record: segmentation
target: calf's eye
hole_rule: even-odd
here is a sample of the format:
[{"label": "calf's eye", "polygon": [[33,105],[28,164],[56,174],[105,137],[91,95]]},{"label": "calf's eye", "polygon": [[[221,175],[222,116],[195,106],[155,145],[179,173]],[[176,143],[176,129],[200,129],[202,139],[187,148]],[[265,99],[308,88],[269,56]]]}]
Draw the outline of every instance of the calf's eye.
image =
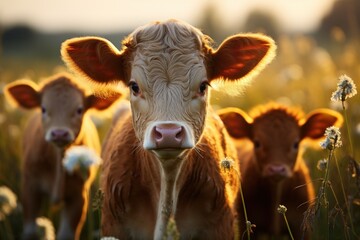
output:
[{"label": "calf's eye", "polygon": [[204,95],[206,91],[208,86],[210,86],[210,83],[208,81],[204,81],[200,84],[199,91],[200,95]]},{"label": "calf's eye", "polygon": [[254,140],[253,142],[255,149],[261,148],[260,147],[261,145],[259,141],[258,140]]},{"label": "calf's eye", "polygon": [[41,106],[42,115],[43,114],[47,113],[46,112],[46,108],[43,106]]},{"label": "calf's eye", "polygon": [[293,148],[297,150],[299,147],[299,141],[297,141],[293,144]]},{"label": "calf's eye", "polygon": [[139,95],[141,91],[140,90],[139,86],[138,85],[135,81],[130,81],[129,84],[129,86],[132,92],[135,96]]},{"label": "calf's eye", "polygon": [[79,115],[83,114],[83,107],[79,107],[79,109],[78,107],[76,111],[77,113]]}]

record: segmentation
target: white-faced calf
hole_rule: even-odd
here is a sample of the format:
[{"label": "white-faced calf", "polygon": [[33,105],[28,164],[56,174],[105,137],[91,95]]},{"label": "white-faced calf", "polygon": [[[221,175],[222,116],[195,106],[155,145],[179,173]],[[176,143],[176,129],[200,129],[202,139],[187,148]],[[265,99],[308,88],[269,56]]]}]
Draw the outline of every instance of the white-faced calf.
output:
[{"label": "white-faced calf", "polygon": [[130,91],[131,113],[126,117],[121,117],[110,133],[104,147],[104,168],[101,185],[105,195],[102,216],[102,231],[105,236],[114,236],[121,239],[162,239],[169,219],[173,216],[182,239],[233,239],[234,235],[233,223],[235,214],[234,203],[238,190],[239,178],[237,173],[238,165],[230,174],[222,174],[220,166],[221,160],[228,156],[237,162],[236,151],[220,119],[210,108],[208,86],[217,78],[234,82],[245,76],[250,76],[262,69],[274,56],[275,45],[271,39],[265,36],[253,34],[235,35],[225,40],[216,51],[210,47],[210,38],[204,35],[197,29],[181,21],[171,20],[163,22],[156,22],[139,28],[125,38],[121,52],[107,40],[96,37],[75,38],[64,42],[62,46],[62,55],[64,60],[71,69],[93,81],[103,84],[119,81],[129,86]]},{"label": "white-faced calf", "polygon": [[51,203],[58,203],[63,202],[64,206],[61,213],[60,225],[58,230],[57,239],[79,239],[81,229],[85,220],[88,203],[88,190],[97,172],[97,168],[92,166],[89,170],[89,177],[84,180],[78,172],[71,174],[64,171],[62,163],[65,151],[73,145],[85,145],[100,154],[100,145],[97,130],[86,112],[91,108],[102,110],[110,106],[120,95],[114,92],[110,98],[103,99],[93,95],[86,95],[85,90],[69,74],[60,74],[51,77],[40,86],[29,80],[21,80],[8,84],[5,88],[5,92],[9,99],[26,109],[37,109],[34,115],[30,118],[24,131],[22,159],[23,157],[22,182],[22,201],[24,213],[24,239],[31,239],[36,238],[36,219],[39,215],[43,206],[45,198],[49,197]]},{"label": "white-faced calf", "polygon": [[[340,114],[329,109],[317,109],[303,118],[300,110],[274,104],[256,107],[250,115],[236,108],[229,108],[223,109],[218,112],[230,134],[236,141],[242,176],[242,184],[249,221],[255,224],[255,238],[268,237],[277,237],[288,233],[286,226],[281,216],[277,211],[279,204],[285,205],[288,210],[286,214],[295,239],[302,239],[303,234],[301,228],[303,213],[314,200],[314,191],[308,168],[302,156],[301,142],[307,138],[317,140],[323,137],[326,128],[335,125],[339,125],[343,122]],[[240,219],[240,229],[245,230],[245,220]],[[241,205],[238,210],[242,212]],[[307,239],[308,235],[303,235]]]}]

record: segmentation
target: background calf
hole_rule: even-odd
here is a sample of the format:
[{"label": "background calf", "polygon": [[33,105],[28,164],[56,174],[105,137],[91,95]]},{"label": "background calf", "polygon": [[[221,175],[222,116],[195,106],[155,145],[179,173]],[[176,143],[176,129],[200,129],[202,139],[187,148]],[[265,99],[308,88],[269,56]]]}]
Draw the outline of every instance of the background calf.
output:
[{"label": "background calf", "polygon": [[[325,129],[333,125],[340,125],[342,121],[342,116],[336,112],[328,109],[319,109],[312,112],[303,119],[301,111],[274,104],[257,107],[250,116],[239,109],[231,108],[220,110],[219,114],[231,136],[236,139],[241,141],[237,141],[238,156],[241,163],[242,183],[249,221],[256,224],[255,235],[257,239],[263,234],[270,236],[277,236],[288,233],[282,217],[277,211],[279,204],[285,205],[288,210],[286,214],[295,239],[301,239],[302,235],[301,226],[304,212],[314,199],[314,191],[307,166],[301,156],[300,144],[305,138],[318,139],[324,136]],[[245,230],[245,220],[240,220],[240,228]],[[241,203],[238,210],[242,212]]]},{"label": "background calf", "polygon": [[59,74],[50,78],[39,86],[28,80],[21,80],[8,84],[5,89],[6,95],[22,107],[28,109],[38,109],[29,120],[24,132],[23,145],[22,198],[24,213],[24,239],[36,238],[36,225],[35,220],[39,215],[46,196],[50,198],[52,203],[64,202],[64,206],[62,210],[59,230],[57,235],[57,239],[78,239],[86,216],[88,201],[87,197],[89,188],[96,174],[97,169],[93,167],[89,169],[89,179],[83,179],[78,171],[71,174],[65,172],[62,163],[65,151],[73,145],[85,145],[100,154],[100,145],[97,131],[89,116],[85,114],[88,109],[93,108],[100,110],[108,108],[120,95],[115,92],[110,98],[104,99],[91,95],[87,96],[85,90],[70,76],[66,74]]}]

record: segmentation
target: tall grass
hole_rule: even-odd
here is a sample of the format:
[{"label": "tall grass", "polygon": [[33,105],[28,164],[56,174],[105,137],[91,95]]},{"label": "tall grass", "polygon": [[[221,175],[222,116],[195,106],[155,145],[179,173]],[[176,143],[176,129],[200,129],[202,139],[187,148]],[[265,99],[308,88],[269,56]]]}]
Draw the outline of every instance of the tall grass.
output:
[{"label": "tall grass", "polygon": [[[306,220],[311,222],[318,221],[312,228],[314,240],[317,235],[323,239],[359,239],[360,229],[360,177],[359,155],[360,135],[360,100],[358,95],[344,102],[339,103],[330,101],[331,94],[336,87],[338,76],[345,73],[353,78],[356,84],[360,78],[360,63],[359,46],[355,45],[355,41],[341,42],[331,39],[327,49],[316,43],[314,38],[303,36],[281,36],[278,40],[278,56],[256,79],[250,87],[246,87],[244,95],[231,98],[220,91],[213,91],[211,103],[215,108],[228,107],[238,107],[248,111],[254,106],[271,100],[290,105],[300,106],[306,113],[316,108],[327,107],[344,112],[345,126],[340,130],[343,136],[343,147],[332,150],[307,150],[304,156],[310,169],[311,176],[317,190],[318,201],[323,210],[317,216],[313,210]],[[8,186],[20,199],[21,159],[21,135],[24,124],[30,113],[25,111],[11,108],[5,100],[1,90],[0,91],[0,186]],[[0,90],[7,82],[26,77],[36,81],[65,69],[60,60],[38,59],[26,60],[19,58],[7,59],[2,60],[0,75]],[[81,239],[99,239],[100,218],[101,212],[99,208],[94,209],[90,203],[88,217],[81,235]],[[11,229],[9,235],[19,240],[22,230],[22,216],[21,203],[19,208],[7,216],[7,229]],[[52,220],[56,229],[58,218],[58,209],[52,209],[41,213]],[[98,186],[98,177],[91,189],[90,200],[99,199]],[[318,171],[317,166],[318,159],[327,158],[327,171]],[[108,120],[98,126],[102,139],[110,125]]]}]

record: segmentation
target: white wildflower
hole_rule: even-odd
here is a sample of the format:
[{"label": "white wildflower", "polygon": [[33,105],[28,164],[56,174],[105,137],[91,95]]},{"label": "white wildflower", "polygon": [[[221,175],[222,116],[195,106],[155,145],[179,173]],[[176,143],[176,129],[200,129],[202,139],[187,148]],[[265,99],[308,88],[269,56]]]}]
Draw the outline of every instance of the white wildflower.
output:
[{"label": "white wildflower", "polygon": [[4,186],[0,186],[0,221],[4,220],[6,216],[10,214],[17,206],[17,198],[16,196],[8,187]]},{"label": "white wildflower", "polygon": [[278,209],[277,207],[277,211],[281,214],[285,214],[287,210],[286,206],[282,205],[279,205]]},{"label": "white wildflower", "polygon": [[119,240],[117,238],[113,237],[101,237],[101,240]]},{"label": "white wildflower", "polygon": [[234,161],[231,159],[226,157],[221,161],[220,165],[222,170],[226,172],[226,171],[230,171],[234,166]]},{"label": "white wildflower", "polygon": [[321,148],[326,149],[332,150],[336,148],[338,148],[342,146],[341,135],[339,128],[334,126],[330,126],[332,127],[328,127],[325,131],[325,140],[320,142],[320,144]]},{"label": "white wildflower", "polygon": [[325,170],[327,166],[327,161],[328,163],[327,159],[323,159],[319,160],[317,164],[317,168],[321,171]]},{"label": "white wildflower", "polygon": [[65,156],[63,160],[63,165],[68,172],[71,173],[78,169],[83,169],[83,168],[87,169],[92,166],[96,166],[100,165],[102,161],[101,159],[95,151],[85,146],[74,146],[70,148],[65,152]]},{"label": "white wildflower", "polygon": [[331,142],[330,139],[326,138],[324,140],[320,142],[320,147],[323,149],[328,149],[329,146],[331,146]]},{"label": "white wildflower", "polygon": [[352,79],[346,75],[343,75],[339,77],[339,82],[338,82],[336,91],[333,92],[331,97],[331,101],[339,101],[343,102],[348,98],[350,98],[357,94],[356,86]]},{"label": "white wildflower", "polygon": [[38,236],[40,236],[40,239],[49,240],[55,240],[55,231],[54,227],[52,223],[48,218],[44,217],[38,217],[37,219],[36,217],[36,222],[37,226]]}]

